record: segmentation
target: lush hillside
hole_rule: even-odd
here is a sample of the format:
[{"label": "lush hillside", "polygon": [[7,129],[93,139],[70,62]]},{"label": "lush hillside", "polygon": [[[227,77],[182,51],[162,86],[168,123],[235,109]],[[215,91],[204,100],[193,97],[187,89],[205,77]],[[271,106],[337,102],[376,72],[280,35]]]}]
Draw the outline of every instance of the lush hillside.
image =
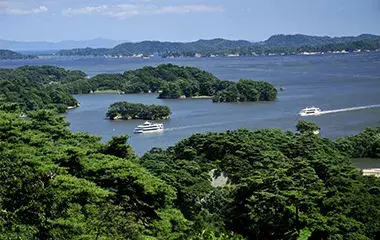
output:
[{"label": "lush hillside", "polygon": [[118,102],[111,104],[106,115],[109,118],[113,120],[116,119],[123,119],[127,120],[134,119],[155,120],[164,119],[168,119],[171,113],[170,108],[166,106],[154,105],[146,105],[138,103],[130,103],[125,101],[123,102]]},{"label": "lush hillside", "polygon": [[73,71],[58,67],[46,65],[47,66],[23,66],[13,69],[0,69],[0,79],[6,80],[13,79],[19,79],[23,78],[33,83],[47,84],[60,83],[66,83],[83,79],[87,76],[84,72],[77,70],[73,70]]},{"label": "lush hillside", "polygon": [[253,43],[242,40],[234,41],[222,39],[201,40],[185,43],[173,42],[146,41],[135,43],[128,42],[120,44],[111,49],[103,48],[85,48],[59,51],[57,55],[68,56],[76,55],[81,56],[122,56],[143,55],[147,56],[152,55],[158,55],[164,57],[194,56],[199,53],[201,56],[222,55],[228,55],[232,54],[247,55],[278,53],[284,53],[289,54],[302,52],[302,47],[314,48],[315,51],[325,48],[329,48],[333,51],[339,50],[343,43],[343,48],[347,48],[355,42],[377,43],[377,45],[371,47],[368,43],[366,46],[362,46],[362,50],[375,50],[379,48],[380,36],[365,34],[360,35],[356,37],[322,37],[297,34],[295,35],[276,35],[272,36],[266,41],[259,43]]},{"label": "lush hillside", "polygon": [[79,102],[64,89],[62,87],[61,83],[69,82],[83,78],[85,74],[79,71],[68,71],[64,69],[51,66],[26,66],[13,69],[0,69],[0,105],[6,103],[8,104],[13,103],[17,105],[22,111],[27,111],[41,109],[55,109],[63,113],[69,106],[77,106]]},{"label": "lush hillside", "polygon": [[0,49],[0,60],[7,60],[24,59],[31,59],[38,58],[37,56],[29,55],[25,55],[12,51],[8,50]]}]

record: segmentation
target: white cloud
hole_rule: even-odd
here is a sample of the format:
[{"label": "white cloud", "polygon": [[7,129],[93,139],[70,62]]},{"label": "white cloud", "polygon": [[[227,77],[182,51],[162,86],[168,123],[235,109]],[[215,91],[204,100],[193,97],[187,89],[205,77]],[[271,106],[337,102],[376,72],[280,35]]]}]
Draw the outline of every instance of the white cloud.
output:
[{"label": "white cloud", "polygon": [[100,5],[102,6],[91,7],[87,7],[74,9],[70,8],[67,9],[62,11],[63,14],[66,15],[75,15],[86,14],[90,15],[94,13],[102,13],[106,11],[108,7],[107,5]]},{"label": "white cloud", "polygon": [[[62,14],[67,16],[82,15],[100,15],[107,16],[119,19],[123,19],[134,16],[138,15],[173,14],[184,14],[194,12],[220,12],[224,11],[223,6],[194,5],[170,6],[141,5],[131,4],[121,4],[119,5],[111,5],[113,6],[106,5],[86,7],[73,9],[71,8],[63,10]],[[147,1],[149,0],[142,0]]]},{"label": "white cloud", "polygon": [[0,12],[6,13],[9,14],[22,15],[26,15],[35,14],[44,13],[48,11],[48,8],[44,6],[40,6],[36,8],[26,9],[14,8],[9,5],[9,2],[5,1],[0,1]]}]

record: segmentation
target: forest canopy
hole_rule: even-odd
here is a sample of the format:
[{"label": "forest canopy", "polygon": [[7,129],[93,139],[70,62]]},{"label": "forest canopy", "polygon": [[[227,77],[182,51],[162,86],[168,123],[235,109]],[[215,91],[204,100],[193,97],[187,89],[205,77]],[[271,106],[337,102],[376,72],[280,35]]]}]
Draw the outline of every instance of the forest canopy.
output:
[{"label": "forest canopy", "polygon": [[215,96],[214,101],[226,102],[247,101],[272,101],[276,99],[277,91],[272,84],[264,82],[258,82],[247,79],[240,80],[235,87],[235,82],[229,81],[222,81],[212,74],[196,68],[190,67],[185,67],[169,64],[163,64],[156,67],[144,67],[137,70],[127,71],[122,74],[100,74],[88,79],[71,82],[65,85],[67,91],[74,94],[83,93],[88,93],[100,90],[118,90],[125,93],[159,93],[158,98],[165,99],[169,99],[188,98],[200,96]]},{"label": "forest canopy", "polygon": [[[306,239],[377,239],[380,235],[380,180],[372,176],[365,176],[351,164],[349,156],[352,152],[340,150],[341,143],[332,141],[306,131],[295,133],[282,131],[278,129],[263,129],[252,131],[243,129],[221,133],[196,134],[165,150],[154,148],[139,158],[127,142],[129,136],[116,136],[106,143],[101,143],[100,138],[84,133],[72,133],[67,128],[68,124],[53,112],[44,110],[30,112],[27,118],[21,118],[17,109],[2,109],[0,114],[0,235],[2,239],[197,239],[297,239],[301,236]],[[355,149],[365,143],[357,140],[380,134],[380,128],[366,130],[346,140],[345,144]],[[227,177],[227,183],[218,187],[211,185],[213,178],[220,175]],[[379,148],[373,148],[361,156],[373,156],[379,154]],[[302,126],[314,128],[313,124],[302,123]]]},{"label": "forest canopy", "polygon": [[85,74],[79,71],[69,71],[61,68],[50,66],[24,66],[14,69],[0,69],[0,105],[5,103],[16,104],[23,111],[27,111],[41,109],[54,109],[63,112],[70,106],[77,106],[78,104],[77,100],[70,94],[66,90],[61,84],[62,83],[78,80],[83,78]]}]

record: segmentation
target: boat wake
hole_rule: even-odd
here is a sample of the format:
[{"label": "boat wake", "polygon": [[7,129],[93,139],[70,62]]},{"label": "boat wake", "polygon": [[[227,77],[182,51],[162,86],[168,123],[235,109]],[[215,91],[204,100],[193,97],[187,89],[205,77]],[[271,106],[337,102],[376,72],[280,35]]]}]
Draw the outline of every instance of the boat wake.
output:
[{"label": "boat wake", "polygon": [[189,125],[185,126],[181,126],[177,127],[169,128],[164,129],[164,131],[168,131],[181,130],[185,129],[196,128],[212,126],[228,124],[236,122],[237,121],[226,121],[222,122],[219,122],[203,124]]},{"label": "boat wake", "polygon": [[355,107],[339,109],[331,110],[321,111],[319,114],[319,115],[324,114],[336,113],[340,112],[353,111],[364,109],[375,108],[380,107],[380,104],[374,104],[376,105],[371,105]]}]

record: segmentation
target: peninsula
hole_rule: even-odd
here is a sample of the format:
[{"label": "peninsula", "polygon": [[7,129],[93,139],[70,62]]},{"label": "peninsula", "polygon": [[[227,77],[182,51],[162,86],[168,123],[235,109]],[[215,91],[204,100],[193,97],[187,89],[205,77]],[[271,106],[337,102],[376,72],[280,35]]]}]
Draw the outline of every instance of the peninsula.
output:
[{"label": "peninsula", "polygon": [[39,57],[32,55],[26,55],[16,52],[10,50],[0,49],[0,60],[8,60],[25,59],[34,59]]}]

